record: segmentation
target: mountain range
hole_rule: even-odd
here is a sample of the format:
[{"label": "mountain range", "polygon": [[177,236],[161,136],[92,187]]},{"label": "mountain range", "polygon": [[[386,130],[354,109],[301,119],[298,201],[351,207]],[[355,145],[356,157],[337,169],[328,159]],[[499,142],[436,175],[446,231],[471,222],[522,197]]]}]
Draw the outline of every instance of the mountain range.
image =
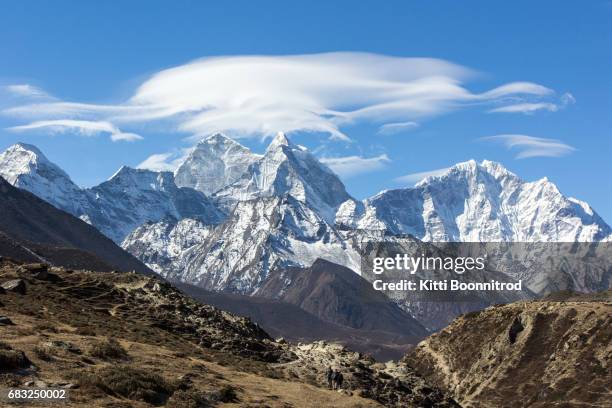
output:
[{"label": "mountain range", "polygon": [[[319,258],[360,273],[362,245],[366,241],[408,236],[420,241],[493,242],[587,242],[610,241],[612,230],[586,202],[564,196],[547,178],[532,182],[524,181],[498,163],[469,161],[452,166],[443,174],[426,178],[414,187],[384,191],[363,201],[351,197],[338,176],[305,148],[292,142],[280,132],[261,156],[222,134],[215,134],[198,142],[174,173],[135,169],[124,166],[108,180],[93,188],[79,188],[70,177],[34,146],[23,144],[13,145],[0,155],[0,175],[13,185],[29,191],[57,207],[92,225],[165,278],[196,285],[208,290],[258,296],[276,270],[311,267]],[[602,284],[600,275],[590,289],[587,283],[584,289],[599,290]],[[286,286],[297,278],[297,274],[285,274]]]},{"label": "mountain range", "polygon": [[441,175],[428,177],[416,184],[414,188],[397,189],[384,191],[356,205],[348,201],[339,212],[338,222],[353,228],[366,229],[383,229],[393,234],[409,234],[425,241],[466,242],[590,242],[603,240],[610,236],[612,230],[588,204],[577,199],[565,197],[552,182],[545,178],[532,182],[525,182],[500,164],[486,160],[481,163],[472,160],[454,165]]},{"label": "mountain range", "polygon": [[119,244],[128,233],[145,222],[166,217],[177,219],[188,217],[195,219],[203,219],[209,222],[218,222],[221,218],[220,213],[205,195],[197,191],[176,186],[173,174],[169,172],[156,172],[123,166],[108,180],[92,188],[83,189],[78,187],[63,170],[47,159],[43,153],[34,146],[18,142],[0,154],[0,175],[14,186],[27,190],[55,206],[89,223]]}]

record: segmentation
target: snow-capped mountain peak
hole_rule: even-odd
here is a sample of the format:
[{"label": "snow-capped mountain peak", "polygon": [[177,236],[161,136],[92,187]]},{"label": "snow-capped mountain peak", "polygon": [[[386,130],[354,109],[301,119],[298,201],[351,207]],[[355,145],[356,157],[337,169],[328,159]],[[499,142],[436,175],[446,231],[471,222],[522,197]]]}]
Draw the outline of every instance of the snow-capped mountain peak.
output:
[{"label": "snow-capped mountain peak", "polygon": [[82,189],[72,182],[69,176],[56,165],[47,159],[36,147],[25,144],[15,144],[0,154],[0,175],[14,186],[27,190],[59,208],[93,225],[115,242],[120,243],[127,234],[143,223],[150,221],[155,222],[164,218],[180,219],[186,217],[193,218],[205,223],[214,224],[219,222],[224,216],[209,199],[198,191],[176,187],[172,172],[158,172],[122,166],[111,178],[97,186],[87,189]]},{"label": "snow-capped mountain peak", "polygon": [[263,197],[281,196],[288,194],[308,205],[329,222],[333,222],[336,211],[341,204],[351,198],[339,178],[326,166],[317,160],[308,150],[303,147],[292,143],[284,133],[279,132],[267,149],[264,155],[254,162],[238,180],[216,193],[215,197],[223,201],[243,201]]},{"label": "snow-capped mountain peak", "polygon": [[563,196],[555,185],[546,178],[527,183],[497,162],[472,160],[454,165],[442,174],[426,178],[412,188],[386,190],[363,202],[351,198],[339,178],[305,148],[293,143],[284,133],[279,133],[262,156],[255,154],[235,140],[221,134],[211,135],[197,144],[175,173],[144,170],[123,166],[108,180],[93,188],[80,190],[58,166],[50,162],[36,147],[21,144],[12,146],[0,155],[0,174],[13,184],[28,190],[62,209],[87,221],[162,274],[215,289],[252,293],[270,270],[279,265],[307,266],[317,258],[323,258],[358,270],[359,243],[363,238],[409,234],[426,241],[468,241],[563,242],[612,240],[612,230],[587,203]]},{"label": "snow-capped mountain peak", "polygon": [[184,161],[179,166],[175,172],[175,181],[178,186],[185,187],[190,187],[209,195],[239,179],[247,170],[249,166],[262,157],[254,153],[234,140],[221,133],[215,133],[199,142],[191,151]]},{"label": "snow-capped mountain peak", "polygon": [[61,168],[53,163],[35,146],[23,143],[18,143],[11,146],[0,154],[0,175],[13,185],[29,191],[60,209],[64,210],[79,216],[84,213],[88,206],[87,199],[79,188]]},{"label": "snow-capped mountain peak", "polygon": [[231,138],[220,132],[216,133],[212,134],[207,137],[203,138],[199,143],[215,144],[239,144],[236,142]]},{"label": "snow-capped mountain peak", "polygon": [[146,222],[154,222],[167,218],[179,220],[186,217],[194,218],[207,223],[218,223],[223,216],[204,194],[189,188],[179,188],[175,183],[173,174],[169,172],[159,172],[122,166],[109,180],[87,190],[94,204],[94,209],[89,215],[90,220],[108,236],[117,242],[121,242],[132,230]]},{"label": "snow-capped mountain peak", "polygon": [[441,174],[429,176],[416,183],[414,187],[421,187],[426,185],[440,182],[444,182],[455,177],[464,177],[468,175],[475,179],[479,176],[492,177],[492,178],[498,180],[502,178],[507,178],[508,180],[521,181],[519,177],[507,169],[500,163],[488,160],[484,160],[480,163],[473,159],[468,161],[458,163],[450,167],[444,172]]},{"label": "snow-capped mountain peak", "polygon": [[68,175],[56,165],[49,161],[43,153],[35,146],[23,143],[18,143],[11,146],[0,154],[0,162],[2,165],[0,168],[0,173],[5,179],[11,183],[15,183],[19,178],[27,175],[34,176],[35,173],[43,172],[50,176],[59,177],[70,179]]},{"label": "snow-capped mountain peak", "polygon": [[272,150],[277,149],[282,146],[288,146],[292,145],[292,144],[284,132],[278,132],[268,147],[268,151]]}]

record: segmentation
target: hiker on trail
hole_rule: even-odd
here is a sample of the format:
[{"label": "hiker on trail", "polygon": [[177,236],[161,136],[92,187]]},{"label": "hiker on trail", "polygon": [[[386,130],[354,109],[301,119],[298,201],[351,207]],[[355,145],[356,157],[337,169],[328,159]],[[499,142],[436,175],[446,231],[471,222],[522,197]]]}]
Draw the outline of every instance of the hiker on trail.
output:
[{"label": "hiker on trail", "polygon": [[338,389],[338,390],[342,388],[343,378],[343,376],[341,372],[339,371],[337,371],[336,380],[336,389]]},{"label": "hiker on trail", "polygon": [[330,365],[326,371],[326,377],[329,389],[332,389],[332,383],[333,371]]},{"label": "hiker on trail", "polygon": [[334,390],[336,389],[337,381],[337,377],[338,371],[334,370],[333,370],[330,377],[331,377],[332,389]]}]

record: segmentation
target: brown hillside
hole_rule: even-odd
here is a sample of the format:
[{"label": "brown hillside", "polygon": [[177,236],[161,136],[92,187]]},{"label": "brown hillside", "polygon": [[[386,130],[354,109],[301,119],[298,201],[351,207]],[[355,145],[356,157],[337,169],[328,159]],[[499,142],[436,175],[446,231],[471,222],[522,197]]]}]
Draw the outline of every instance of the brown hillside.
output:
[{"label": "brown hillside", "polygon": [[469,313],[458,318],[449,326],[422,342],[405,358],[405,362],[432,383],[448,391],[462,406],[471,407],[562,407],[609,407],[612,396],[612,292],[604,294],[581,297],[571,294],[550,295],[549,299],[568,299],[561,301],[543,301],[519,302],[503,306],[491,307],[479,312]]}]

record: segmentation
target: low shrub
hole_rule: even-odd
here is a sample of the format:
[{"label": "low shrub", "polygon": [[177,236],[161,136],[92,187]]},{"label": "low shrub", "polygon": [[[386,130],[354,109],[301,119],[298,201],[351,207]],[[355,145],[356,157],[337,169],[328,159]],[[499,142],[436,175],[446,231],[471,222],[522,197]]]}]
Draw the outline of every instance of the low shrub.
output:
[{"label": "low shrub", "polygon": [[53,325],[47,322],[43,322],[45,323],[40,323],[33,326],[33,328],[35,331],[40,333],[43,332],[57,333],[58,332],[57,328]]},{"label": "low shrub", "polygon": [[22,376],[18,374],[12,373],[0,373],[0,386],[8,388],[15,388],[21,385],[22,383]]},{"label": "low shrub", "polygon": [[41,360],[45,361],[49,361],[52,360],[52,354],[49,348],[43,345],[36,345],[33,349],[34,355]]},{"label": "low shrub", "polygon": [[93,372],[78,372],[74,377],[81,387],[86,388],[92,387],[100,390],[109,395],[143,401],[152,404],[159,404],[165,402],[174,391],[174,387],[162,377],[154,373],[140,369],[134,368],[124,365],[115,365],[102,368]]},{"label": "low shrub", "polygon": [[23,368],[29,367],[31,363],[22,351],[18,350],[14,350],[4,342],[3,345],[0,349],[0,371],[8,371]]},{"label": "low shrub", "polygon": [[238,400],[237,395],[235,388],[230,385],[224,385],[220,390],[210,393],[210,398],[212,401],[219,402],[227,403],[234,402]]},{"label": "low shrub", "polygon": [[79,326],[78,328],[77,326],[75,333],[82,336],[96,336],[97,334],[94,328],[93,328],[89,326]]},{"label": "low shrub", "polygon": [[94,343],[91,347],[89,351],[89,355],[105,360],[124,360],[128,358],[128,353],[120,344],[116,339],[112,338],[107,338],[107,339]]},{"label": "low shrub", "polygon": [[209,395],[203,392],[192,390],[179,390],[172,394],[172,395],[165,405],[168,408],[210,408],[215,405],[209,400]]}]

